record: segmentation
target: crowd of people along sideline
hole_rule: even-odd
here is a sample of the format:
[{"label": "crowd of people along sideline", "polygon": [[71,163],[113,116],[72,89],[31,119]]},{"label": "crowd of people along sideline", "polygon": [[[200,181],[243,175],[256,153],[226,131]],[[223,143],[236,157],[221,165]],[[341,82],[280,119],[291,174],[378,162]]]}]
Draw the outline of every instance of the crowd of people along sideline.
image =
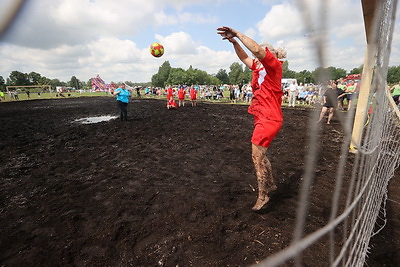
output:
[{"label": "crowd of people along sideline", "polygon": [[324,102],[324,95],[327,89],[332,88],[332,82],[336,82],[337,88],[341,94],[338,97],[338,106],[334,108],[342,111],[349,110],[353,101],[357,96],[359,90],[360,82],[356,83],[353,79],[345,83],[343,78],[336,80],[337,81],[332,80],[315,85],[313,84],[305,84],[301,83],[297,84],[295,80],[293,80],[290,86],[281,90],[284,90],[283,103],[287,103],[289,107],[295,107],[298,105],[323,106]]},{"label": "crowd of people along sideline", "polygon": [[[169,94],[168,92],[172,90],[173,95],[176,100],[179,97],[178,94],[180,90],[185,92],[186,99],[190,99],[190,90],[195,89],[197,93],[197,99],[199,100],[222,101],[235,103],[242,102],[246,103],[250,103],[253,96],[253,93],[251,89],[250,83],[242,83],[238,85],[225,85],[221,86],[209,85],[203,85],[199,86],[195,85],[190,86],[186,85],[170,86],[165,87],[167,88],[153,87],[147,87],[142,90],[142,93],[137,93],[140,95],[155,97],[165,97],[169,100]],[[179,107],[179,101],[178,104]]]}]

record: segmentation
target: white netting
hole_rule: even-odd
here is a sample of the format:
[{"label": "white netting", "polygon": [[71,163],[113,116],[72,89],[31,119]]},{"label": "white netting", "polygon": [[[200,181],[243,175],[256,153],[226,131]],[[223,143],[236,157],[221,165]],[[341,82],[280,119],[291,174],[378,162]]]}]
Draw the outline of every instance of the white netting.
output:
[{"label": "white netting", "polygon": [[[340,160],[336,175],[335,191],[332,198],[332,209],[329,223],[315,232],[303,237],[310,192],[309,188],[313,181],[314,170],[318,155],[315,146],[310,145],[306,161],[306,169],[300,195],[296,227],[292,244],[285,249],[263,261],[260,266],[274,266],[282,264],[294,258],[296,264],[300,265],[302,252],[314,244],[324,236],[329,236],[330,256],[327,260],[331,266],[363,266],[367,257],[370,238],[384,227],[386,223],[386,213],[385,208],[387,197],[387,186],[400,162],[400,114],[389,93],[386,81],[397,1],[385,0],[387,1],[377,1],[376,14],[369,41],[376,42],[376,52],[374,56],[372,82],[368,88],[370,97],[366,108],[369,112],[365,114],[367,122],[362,129],[361,141],[356,143],[358,152],[352,165],[351,177],[344,177],[349,164],[348,155],[350,144],[352,140],[352,130],[355,110],[350,110],[347,119],[338,116],[344,129],[345,137],[342,147]],[[325,23],[323,19],[318,30],[320,34],[312,40],[316,47],[316,52],[322,67],[324,60],[324,43]],[[313,121],[317,120],[317,111],[310,122],[310,144],[318,143],[318,134],[319,130]],[[304,13],[305,24],[311,29],[310,11]],[[346,204],[344,208],[339,207],[339,198],[346,193]],[[310,10],[305,0],[297,0],[302,10]],[[322,10],[328,5],[327,1],[320,5]],[[344,182],[345,178],[349,179],[349,183]],[[363,4],[370,4],[374,2],[367,3],[363,0]]]}]

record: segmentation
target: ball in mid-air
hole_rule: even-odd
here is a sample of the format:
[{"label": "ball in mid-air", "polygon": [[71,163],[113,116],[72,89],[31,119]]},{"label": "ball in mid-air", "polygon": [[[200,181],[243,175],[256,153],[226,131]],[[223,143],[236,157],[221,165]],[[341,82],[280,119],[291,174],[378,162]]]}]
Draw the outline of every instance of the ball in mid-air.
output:
[{"label": "ball in mid-air", "polygon": [[164,53],[164,48],[162,44],[156,42],[152,44],[151,43],[150,49],[150,53],[155,57],[161,57]]}]

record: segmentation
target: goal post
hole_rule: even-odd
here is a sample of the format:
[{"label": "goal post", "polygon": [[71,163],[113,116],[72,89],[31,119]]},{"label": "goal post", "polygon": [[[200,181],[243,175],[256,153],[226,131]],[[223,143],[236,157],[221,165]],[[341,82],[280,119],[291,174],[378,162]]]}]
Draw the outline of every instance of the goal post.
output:
[{"label": "goal post", "polygon": [[39,88],[43,89],[47,88],[48,92],[49,90],[50,95],[52,94],[51,89],[51,85],[35,85],[33,86],[6,86],[7,93],[10,94],[10,89],[27,88]]},{"label": "goal post", "polygon": [[350,153],[357,153],[359,143],[360,145],[365,122],[367,116],[369,101],[371,93],[371,88],[373,76],[375,68],[378,41],[377,38],[377,34],[379,25],[378,20],[380,18],[384,3],[379,0],[363,0],[361,1],[364,20],[367,47],[365,56],[361,82],[359,92],[353,125],[352,135],[351,139],[350,148]]}]

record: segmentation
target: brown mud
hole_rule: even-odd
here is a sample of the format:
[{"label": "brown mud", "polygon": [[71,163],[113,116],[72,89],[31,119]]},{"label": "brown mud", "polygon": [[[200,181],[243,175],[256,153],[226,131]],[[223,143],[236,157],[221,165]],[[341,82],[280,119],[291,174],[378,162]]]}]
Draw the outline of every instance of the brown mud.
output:
[{"label": "brown mud", "polygon": [[[192,108],[189,103],[177,110],[166,110],[166,101],[150,99],[134,99],[128,106],[128,122],[114,120],[92,124],[81,124],[73,121],[80,118],[118,114],[115,99],[108,97],[93,97],[0,103],[0,204],[0,266],[249,266],[284,248],[290,243],[295,223],[299,191],[304,171],[304,157],[309,148],[307,127],[311,109],[283,108],[285,120],[282,129],[267,152],[278,187],[265,209],[257,213],[250,210],[257,198],[255,172],[252,164],[250,139],[253,127],[252,117],[247,113],[247,106],[201,103]],[[330,125],[321,124],[321,142],[316,144],[320,154],[311,191],[309,211],[306,222],[306,232],[309,233],[325,225],[329,218],[337,164],[343,138],[343,129],[335,118]],[[368,266],[396,266],[400,261],[400,176],[398,170],[395,178],[391,180],[387,208],[388,223],[381,233],[370,240],[371,251],[368,261]],[[302,259],[304,266],[328,266],[328,238],[324,238],[304,252]],[[354,156],[349,155],[350,166]],[[351,170],[346,170],[348,178]]]}]

